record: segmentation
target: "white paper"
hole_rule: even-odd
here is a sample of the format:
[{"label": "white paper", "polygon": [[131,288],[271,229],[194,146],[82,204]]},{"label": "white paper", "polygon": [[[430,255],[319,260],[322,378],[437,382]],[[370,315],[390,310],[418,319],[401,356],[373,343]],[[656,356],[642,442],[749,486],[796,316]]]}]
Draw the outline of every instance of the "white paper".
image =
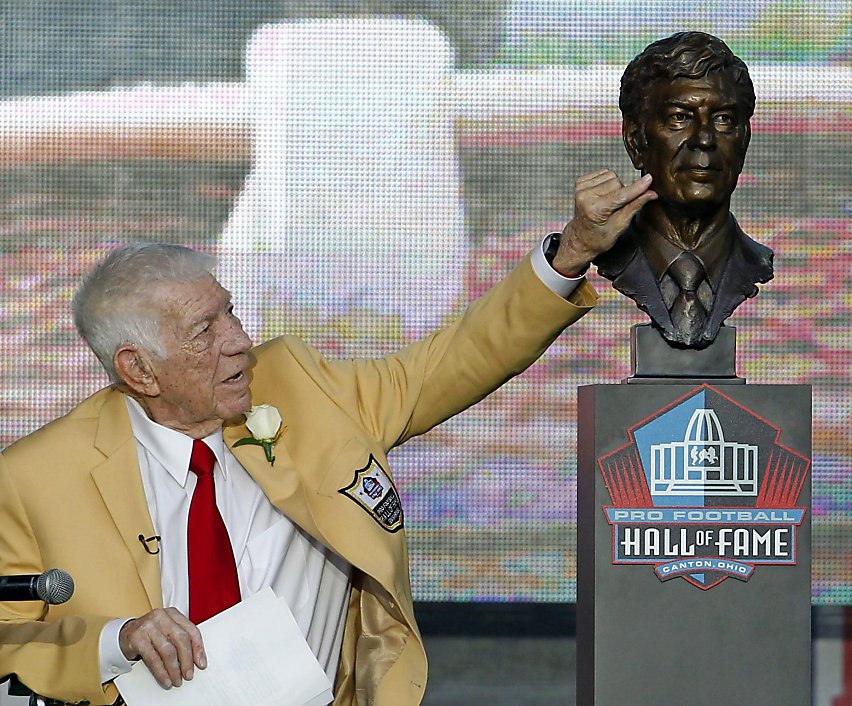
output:
[{"label": "white paper", "polygon": [[114,680],[128,706],[264,706],[324,706],[332,701],[332,684],[310,650],[287,605],[268,588],[199,625],[208,659],[208,666],[205,670],[195,669],[193,679],[169,690],[160,687],[142,661],[135,664],[130,672]]}]

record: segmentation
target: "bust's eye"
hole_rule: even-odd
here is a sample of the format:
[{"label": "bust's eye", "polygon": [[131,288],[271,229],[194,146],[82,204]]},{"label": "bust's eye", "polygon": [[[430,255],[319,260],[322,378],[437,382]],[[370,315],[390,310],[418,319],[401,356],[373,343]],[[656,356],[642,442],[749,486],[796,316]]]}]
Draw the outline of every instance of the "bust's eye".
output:
[{"label": "bust's eye", "polygon": [[675,127],[681,126],[687,123],[690,119],[690,114],[684,111],[676,111],[669,114],[668,119],[669,124]]},{"label": "bust's eye", "polygon": [[714,120],[715,124],[719,127],[732,127],[736,125],[736,119],[734,115],[729,113],[719,113],[714,116]]}]

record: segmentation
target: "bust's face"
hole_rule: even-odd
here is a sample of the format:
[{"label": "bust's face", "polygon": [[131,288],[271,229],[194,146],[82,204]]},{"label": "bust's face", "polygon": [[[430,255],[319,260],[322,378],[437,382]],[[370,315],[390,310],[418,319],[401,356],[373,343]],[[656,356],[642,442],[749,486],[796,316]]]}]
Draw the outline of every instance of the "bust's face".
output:
[{"label": "bust's face", "polygon": [[[625,142],[635,166],[653,176],[653,187],[662,201],[686,207],[703,208],[721,205],[733,191],[742,168],[750,136],[749,124],[737,102],[739,93],[733,79],[724,72],[712,72],[701,79],[678,78],[671,82],[658,82],[652,86],[648,98],[648,110],[645,125],[635,127],[633,146],[628,138],[629,128],[625,132]],[[644,130],[644,140],[635,131]]]}]

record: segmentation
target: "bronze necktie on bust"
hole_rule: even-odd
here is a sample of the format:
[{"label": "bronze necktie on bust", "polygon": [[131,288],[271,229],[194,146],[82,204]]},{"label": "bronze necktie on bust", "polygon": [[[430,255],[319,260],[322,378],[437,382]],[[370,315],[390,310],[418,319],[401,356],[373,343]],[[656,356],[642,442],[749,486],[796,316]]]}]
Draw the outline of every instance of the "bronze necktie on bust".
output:
[{"label": "bronze necktie on bust", "polygon": [[240,602],[240,589],[234,556],[227,530],[216,505],[213,472],[215,464],[215,456],[210,448],[201,440],[194,440],[189,469],[197,475],[197,483],[190,506],[187,529],[188,570],[189,578],[189,619],[197,624]]},{"label": "bronze necktie on bust", "polygon": [[705,271],[700,261],[692,253],[684,252],[670,265],[668,272],[680,290],[670,309],[671,318],[675,328],[679,333],[685,343],[689,345],[698,341],[705,324],[707,313],[698,296],[698,290],[699,286],[705,278]]}]

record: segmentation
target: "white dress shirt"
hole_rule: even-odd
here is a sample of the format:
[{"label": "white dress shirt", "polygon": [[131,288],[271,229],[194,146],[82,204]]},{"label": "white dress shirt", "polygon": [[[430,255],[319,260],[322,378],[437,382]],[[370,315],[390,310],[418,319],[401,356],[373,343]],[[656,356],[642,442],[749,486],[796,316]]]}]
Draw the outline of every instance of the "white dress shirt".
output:
[{"label": "white dress shirt", "polygon": [[[269,586],[287,603],[315,656],[333,683],[339,658],[350,588],[351,565],[303,532],[274,507],[227,447],[220,430],[204,439],[217,457],[214,472],[217,505],[227,528],[236,562],[241,594],[245,598]],[[188,471],[193,439],[153,422],[135,400],[127,396],[127,406],[136,443],[142,481],[155,533],[160,537],[158,544],[164,606],[173,606],[188,616],[189,599],[187,545],[187,527],[189,507],[196,482],[195,474]],[[102,681],[106,682],[129,670],[131,665],[124,657],[118,645],[118,633],[129,618],[110,621],[100,635],[100,668]],[[567,299],[585,277],[565,278],[551,267],[544,254],[553,236],[548,236],[533,251],[531,261],[534,271],[551,290]]]},{"label": "white dress shirt", "polygon": [[[333,682],[337,667],[348,605],[351,566],[324,546],[307,535],[275,508],[227,447],[220,430],[204,439],[216,456],[214,472],[217,506],[228,531],[237,567],[241,595],[244,599],[269,586],[287,603],[317,660]],[[188,469],[193,439],[150,420],[137,402],[127,396],[127,406],[136,443],[140,471],[155,534],[159,536],[159,552],[163,605],[175,607],[187,616],[189,605],[187,530],[189,508],[197,478]],[[127,619],[110,622],[102,631],[100,643],[101,679],[106,682],[129,670],[131,665],[123,656],[118,645],[118,633]]]}]

